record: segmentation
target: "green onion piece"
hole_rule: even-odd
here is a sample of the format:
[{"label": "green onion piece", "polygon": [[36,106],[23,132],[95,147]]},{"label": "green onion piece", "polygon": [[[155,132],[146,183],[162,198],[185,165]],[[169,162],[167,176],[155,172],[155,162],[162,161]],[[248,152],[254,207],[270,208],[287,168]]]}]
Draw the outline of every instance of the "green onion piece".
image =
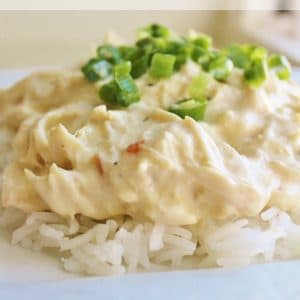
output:
[{"label": "green onion piece", "polygon": [[198,76],[192,79],[192,80],[188,88],[189,96],[196,99],[199,98],[207,97],[208,87],[210,79],[209,75],[205,74],[207,73],[203,73]]},{"label": "green onion piece", "polygon": [[181,66],[185,64],[190,56],[193,49],[191,45],[185,41],[183,40],[180,40],[176,41],[170,41],[167,45],[165,50],[164,53],[174,55],[176,59],[175,61],[174,68],[176,70],[180,70]]},{"label": "green onion piece", "polygon": [[269,67],[274,70],[278,78],[282,80],[287,80],[291,77],[291,73],[292,73],[290,64],[288,60],[285,56],[281,55],[274,54],[269,57],[268,62]]},{"label": "green onion piece", "polygon": [[243,69],[247,67],[250,63],[250,57],[252,50],[253,52],[253,47],[252,45],[244,44],[241,45],[235,44],[229,46],[223,50],[224,54],[230,58],[233,62],[235,67]]},{"label": "green onion piece", "polygon": [[98,60],[100,59],[91,58],[81,69],[81,70],[85,76],[89,81],[94,82],[98,81],[98,80],[107,78],[111,73],[112,72],[112,68],[111,64],[104,60]]},{"label": "green onion piece", "polygon": [[147,38],[141,39],[136,42],[136,46],[143,49],[146,49],[147,52],[153,52],[151,53],[160,52],[164,52],[167,46],[168,42],[166,39],[160,38],[153,38],[149,37]]},{"label": "green onion piece", "polygon": [[186,48],[187,44],[188,45],[185,41],[181,40],[179,41],[170,41],[167,43],[166,50],[165,50],[167,54],[176,54],[180,53],[185,52]]},{"label": "green onion piece", "polygon": [[179,71],[183,65],[187,62],[188,56],[182,53],[183,54],[177,54],[175,57],[174,69],[175,71]]},{"label": "green onion piece", "polygon": [[179,102],[172,105],[169,109],[169,111],[181,117],[182,118],[186,118],[184,117],[188,116],[192,118],[197,121],[202,120],[204,117],[206,107],[207,103],[207,100],[203,98],[199,98],[201,99],[185,99]]},{"label": "green onion piece", "polygon": [[121,60],[121,54],[119,49],[118,48],[111,45],[104,45],[97,48],[97,53],[99,58],[107,61],[113,64],[116,64],[120,62]]},{"label": "green onion piece", "polygon": [[131,63],[129,61],[116,65],[114,69],[114,80],[104,85],[100,88],[99,95],[105,102],[116,104],[127,107],[131,104],[140,100],[140,96],[138,88],[134,81],[130,75],[131,67]]},{"label": "green onion piece", "polygon": [[149,72],[152,77],[157,78],[167,78],[171,76],[173,72],[175,61],[176,59],[174,55],[156,53],[152,58]]},{"label": "green onion piece", "polygon": [[198,62],[206,72],[209,72],[209,66],[212,61],[216,59],[222,55],[219,51],[215,50],[211,50],[213,51],[206,51],[204,55],[203,55],[198,58]]},{"label": "green onion piece", "polygon": [[120,46],[119,49],[119,51],[121,55],[122,59],[126,61],[131,60],[131,58],[135,56],[139,49],[138,47],[132,46]]},{"label": "green onion piece", "polygon": [[136,46],[142,48],[149,47],[147,48],[152,48],[155,44],[155,39],[147,37],[148,38],[143,38],[136,41]]},{"label": "green onion piece", "polygon": [[250,55],[250,60],[253,61],[259,59],[266,59],[268,54],[267,51],[264,47],[253,47],[253,48]]},{"label": "green onion piece", "polygon": [[223,55],[219,55],[210,61],[209,60],[207,67],[206,67],[208,72],[217,80],[224,80],[229,76],[232,71],[234,66],[232,60]]},{"label": "green onion piece", "polygon": [[254,88],[258,88],[263,84],[267,77],[267,67],[266,60],[264,59],[259,59],[254,61],[253,61],[249,67],[245,69],[244,76],[244,78],[246,82],[249,86]]},{"label": "green onion piece", "polygon": [[202,48],[203,49],[207,50],[211,48],[212,46],[212,38],[209,36],[205,34],[202,33],[198,33],[193,31],[189,33],[188,40],[194,44],[196,46],[198,46]]},{"label": "green onion piece", "polygon": [[146,48],[132,47],[119,47],[123,59],[131,62],[131,73],[130,71],[131,76],[135,79],[140,77],[141,76],[145,73],[146,73],[149,65],[150,56],[151,52],[151,48],[145,47]]},{"label": "green onion piece", "polygon": [[142,39],[150,37],[158,38],[160,37],[166,39],[170,36],[170,31],[168,28],[158,24],[152,24],[144,28],[138,30],[138,39]]},{"label": "green onion piece", "polygon": [[119,64],[114,67],[114,78],[118,78],[127,75],[129,75],[131,70],[131,63],[130,61],[126,61],[124,62]]},{"label": "green onion piece", "polygon": [[117,93],[117,103],[121,105],[126,107],[135,102],[137,102],[140,100],[140,96],[138,88],[131,76],[127,75],[122,77],[117,80],[116,81],[117,84],[119,89]]},{"label": "green onion piece", "polygon": [[117,80],[113,80],[109,83],[105,84],[100,88],[99,93],[100,98],[107,103],[116,104],[126,107],[135,102],[140,101],[140,96],[138,88],[132,78],[128,75],[122,77]]},{"label": "green onion piece", "polygon": [[191,52],[191,56],[192,60],[198,63],[201,63],[208,58],[207,54],[208,54],[207,50],[206,50],[203,48],[198,46],[194,46]]},{"label": "green onion piece", "polygon": [[114,80],[110,82],[106,84],[105,84],[100,88],[99,93],[99,97],[104,101],[108,103],[112,103],[112,104],[117,102],[117,94],[119,90],[117,85],[115,81]]},{"label": "green onion piece", "polygon": [[247,68],[251,63],[253,61],[259,59],[263,59],[267,57],[267,51],[265,48],[252,45],[248,44],[233,44],[223,50],[223,53],[230,58],[233,62],[235,67],[243,69]]},{"label": "green onion piece", "polygon": [[132,61],[132,64],[131,75],[134,79],[138,78],[147,72],[150,56],[150,54],[144,54],[144,55]]}]

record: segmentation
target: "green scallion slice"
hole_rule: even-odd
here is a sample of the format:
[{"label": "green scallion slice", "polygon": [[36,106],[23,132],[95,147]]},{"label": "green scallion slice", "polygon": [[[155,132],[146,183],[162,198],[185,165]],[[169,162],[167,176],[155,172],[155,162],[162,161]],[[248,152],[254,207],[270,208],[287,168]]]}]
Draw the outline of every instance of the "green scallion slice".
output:
[{"label": "green scallion slice", "polygon": [[188,59],[191,55],[193,48],[189,43],[182,39],[183,40],[171,41],[168,43],[164,52],[165,54],[169,54],[174,55],[176,59],[175,62],[174,66],[174,70],[178,71],[181,67],[183,65],[187,62]]},{"label": "green scallion slice", "polygon": [[131,76],[135,79],[139,78],[141,76],[147,72],[148,68],[149,61],[150,57],[150,54],[147,54],[147,53],[133,60],[132,59],[132,63]]},{"label": "green scallion slice", "polygon": [[250,61],[250,56],[253,49],[253,45],[243,44],[241,45],[235,44],[229,46],[223,50],[224,54],[230,58],[233,62],[235,67],[243,69],[247,67],[249,65]]},{"label": "green scallion slice", "polygon": [[209,68],[210,62],[211,62],[219,57],[221,54],[220,52],[216,50],[211,50],[213,51],[206,51],[203,55],[199,57],[197,62],[202,66],[203,70],[206,70],[204,71],[209,72]]},{"label": "green scallion slice", "polygon": [[131,76],[135,79],[140,77],[141,76],[145,73],[146,73],[149,66],[150,55],[152,49],[147,47],[143,48],[135,47],[120,47],[121,54],[123,59],[131,62],[131,73],[130,71]]},{"label": "green scallion slice", "polygon": [[131,60],[131,58],[135,56],[139,49],[138,47],[134,46],[120,46],[119,49],[120,54],[122,58],[122,59],[126,61]]},{"label": "green scallion slice", "polygon": [[117,64],[114,68],[114,78],[118,78],[124,76],[129,75],[131,70],[131,63],[130,61],[126,61],[119,64]]},{"label": "green scallion slice", "polygon": [[275,72],[278,78],[282,80],[286,80],[290,79],[292,73],[290,64],[288,60],[285,56],[276,54],[274,54],[269,57],[268,62],[269,68],[273,69]]},{"label": "green scallion slice", "polygon": [[197,76],[198,77],[193,78],[188,88],[189,96],[196,99],[199,98],[207,97],[208,87],[210,79],[210,77],[208,74],[204,73],[201,74]]},{"label": "green scallion slice", "polygon": [[127,75],[122,77],[117,80],[116,81],[117,84],[119,89],[118,90],[116,97],[116,101],[119,105],[124,106],[126,107],[135,102],[137,102],[140,100],[140,96],[138,88],[131,76]]},{"label": "green scallion slice", "polygon": [[211,48],[212,46],[212,38],[209,36],[205,34],[201,33],[198,33],[193,31],[189,33],[188,40],[192,42],[195,46],[198,46],[202,48],[203,49],[207,50]]},{"label": "green scallion slice", "polygon": [[140,96],[138,88],[134,81],[130,75],[131,65],[130,60],[122,63],[115,66],[114,71],[114,80],[104,85],[100,88],[99,95],[103,101],[114,104],[116,104],[127,107],[131,104],[140,100]]},{"label": "green scallion slice", "polygon": [[263,47],[254,46],[251,52],[250,56],[250,60],[252,61],[260,59],[266,59],[268,54],[267,50]]},{"label": "green scallion slice", "polygon": [[155,53],[152,58],[149,72],[152,77],[157,78],[169,78],[173,73],[175,61],[176,59],[174,55]]},{"label": "green scallion slice", "polygon": [[208,51],[201,47],[197,46],[194,46],[191,52],[191,56],[192,60],[196,62],[201,64],[203,61],[207,59],[208,55]]},{"label": "green scallion slice", "polygon": [[245,69],[244,76],[244,78],[246,82],[249,86],[254,88],[258,88],[263,84],[267,77],[267,67],[266,60],[264,59],[258,59],[254,61],[253,61],[249,67]]},{"label": "green scallion slice", "polygon": [[105,84],[100,88],[99,93],[99,97],[104,101],[108,103],[115,104],[117,101],[117,94],[119,91],[118,87],[115,81],[114,80],[110,82],[106,84]]},{"label": "green scallion slice", "polygon": [[267,51],[265,48],[252,45],[248,44],[233,44],[224,49],[223,48],[223,53],[230,58],[233,62],[235,67],[243,69],[247,68],[251,63],[253,61],[259,59],[263,59],[267,57]]},{"label": "green scallion slice", "polygon": [[107,61],[113,64],[116,64],[121,62],[121,53],[119,49],[118,48],[111,45],[104,45],[97,48],[97,54],[99,58]]},{"label": "green scallion slice", "polygon": [[125,76],[118,79],[118,81],[114,80],[102,86],[99,91],[99,95],[102,100],[108,103],[115,104],[126,107],[135,102],[137,102],[140,100],[140,96],[139,91],[133,79],[129,76]]},{"label": "green scallion slice", "polygon": [[136,42],[136,46],[142,49],[144,49],[149,53],[164,52],[168,44],[168,40],[167,40],[163,38],[155,38],[149,37],[147,38],[141,39]]},{"label": "green scallion slice", "polygon": [[185,99],[174,104],[169,108],[169,111],[181,117],[182,118],[186,118],[184,117],[188,116],[192,118],[197,121],[203,120],[207,103],[207,100],[204,98],[195,99],[191,98],[193,99]]},{"label": "green scallion slice", "polygon": [[151,37],[156,38],[163,38],[167,39],[170,35],[170,31],[167,27],[157,24],[152,24],[144,28],[138,30],[138,39],[142,39]]},{"label": "green scallion slice", "polygon": [[217,80],[225,80],[231,73],[234,67],[233,63],[231,59],[227,57],[222,55],[218,55],[210,61],[208,63],[207,67],[207,71]]},{"label": "green scallion slice", "polygon": [[81,70],[85,76],[89,81],[94,82],[98,81],[98,80],[107,78],[112,72],[112,68],[111,64],[104,60],[93,58],[92,57],[81,69]]}]

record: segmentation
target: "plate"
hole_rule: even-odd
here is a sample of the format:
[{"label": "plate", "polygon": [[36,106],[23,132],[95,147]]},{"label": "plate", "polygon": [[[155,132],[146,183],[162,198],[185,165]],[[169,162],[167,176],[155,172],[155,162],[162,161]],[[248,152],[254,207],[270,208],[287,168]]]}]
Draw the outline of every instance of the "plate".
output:
[{"label": "plate", "polygon": [[[64,272],[58,259],[47,253],[33,252],[17,246],[12,246],[9,242],[9,234],[2,230],[0,234],[0,299],[15,299],[30,300],[34,299],[53,300],[62,299],[66,300],[107,299],[128,299],[132,300],[169,299],[175,300],[184,299],[215,299],[230,300],[234,299],[247,300],[266,300],[299,299],[300,291],[299,279],[300,275],[300,261],[293,261],[273,263],[261,265],[253,265],[241,268],[167,272],[118,276],[120,277],[82,277]],[[33,70],[0,70],[0,87],[7,87]],[[300,70],[294,72],[295,79],[300,81]]]}]

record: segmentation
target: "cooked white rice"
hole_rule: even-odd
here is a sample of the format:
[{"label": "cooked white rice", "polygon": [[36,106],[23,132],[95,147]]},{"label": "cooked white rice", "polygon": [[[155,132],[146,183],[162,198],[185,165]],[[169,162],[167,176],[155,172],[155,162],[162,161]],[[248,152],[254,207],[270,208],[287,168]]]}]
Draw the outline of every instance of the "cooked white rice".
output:
[{"label": "cooked white rice", "polygon": [[20,245],[25,248],[30,248],[37,251],[47,248],[54,248],[65,269],[70,272],[97,275],[110,275],[131,272],[186,268],[198,268],[219,266],[223,267],[232,266],[238,266],[269,261],[279,259],[288,259],[300,256],[300,227],[290,215],[275,208],[271,208],[265,211],[257,218],[240,219],[226,223],[191,226],[187,228],[160,224],[138,223],[128,218],[111,219],[101,223],[82,216],[72,220],[68,220],[50,212],[36,212],[26,216],[18,210],[9,208],[2,211],[0,218],[0,226],[15,228],[12,235],[12,243]]}]

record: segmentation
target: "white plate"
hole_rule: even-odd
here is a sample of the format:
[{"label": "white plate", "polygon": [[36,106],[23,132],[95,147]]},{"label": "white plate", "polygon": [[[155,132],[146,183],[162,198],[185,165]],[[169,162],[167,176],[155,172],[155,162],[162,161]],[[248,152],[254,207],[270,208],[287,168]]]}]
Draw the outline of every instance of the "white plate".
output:
[{"label": "white plate", "polygon": [[[63,271],[57,258],[43,253],[29,251],[17,246],[10,245],[8,234],[0,230],[0,299],[10,300],[15,299],[41,299],[45,300],[70,299],[74,300],[81,299],[128,299],[132,300],[167,299],[177,300],[182,299],[215,299],[230,300],[234,299],[245,300],[267,300],[300,299],[300,287],[299,283],[300,273],[300,261],[293,261],[251,266],[243,268],[203,270],[180,272],[158,273],[135,275],[127,275],[119,277],[93,278],[79,278],[75,275],[69,274]],[[28,74],[28,70],[8,71],[1,70],[0,75],[0,87],[7,87],[17,80]],[[297,76],[300,82],[300,71]]]}]

